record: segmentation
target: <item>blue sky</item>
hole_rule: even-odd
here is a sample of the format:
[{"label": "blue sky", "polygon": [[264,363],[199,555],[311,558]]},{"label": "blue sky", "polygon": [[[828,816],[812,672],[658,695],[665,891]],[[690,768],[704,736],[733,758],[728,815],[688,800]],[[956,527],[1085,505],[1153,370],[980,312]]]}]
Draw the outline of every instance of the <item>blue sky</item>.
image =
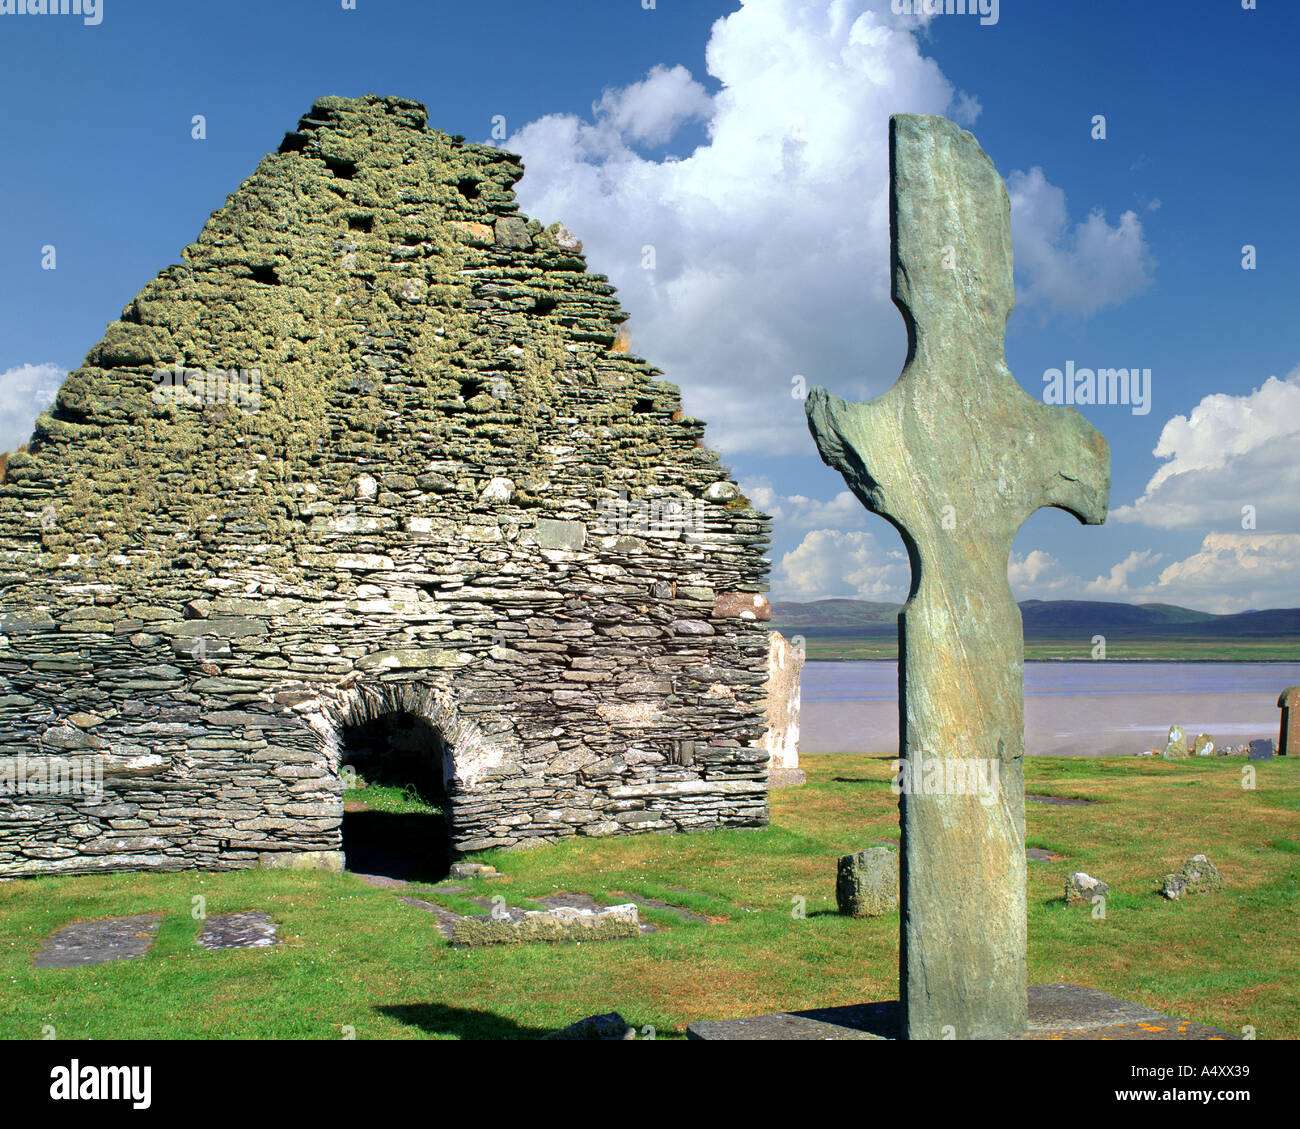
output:
[{"label": "blue sky", "polygon": [[[589,263],[619,285],[636,351],[666,370],[752,497],[776,517],[772,586],[776,597],[901,599],[908,582],[898,534],[847,495],[842,480],[818,460],[791,385],[795,375],[856,400],[880,394],[896,379],[906,350],[902,320],[888,300],[886,142],[889,112],[943,113],[975,132],[1012,194],[1018,306],[1008,330],[1008,363],[1025,389],[1040,396],[1049,368],[1137,367],[1152,370],[1149,412],[1120,404],[1082,408],[1113,448],[1112,515],[1100,530],[1053,510],[1034,515],[1017,540],[1008,571],[1018,596],[1176,602],[1217,611],[1300,605],[1300,345],[1293,327],[1300,300],[1300,228],[1295,205],[1299,88],[1294,65],[1300,6],[1275,0],[1151,4],[1001,0],[994,23],[970,15],[902,15],[886,0],[629,0],[453,3],[389,0],[192,3],[104,0],[97,26],[76,15],[10,15],[0,0],[0,134],[7,170],[0,183],[0,445],[24,442],[37,410],[149,277],[164,268],[320,94],[395,93],[427,103],[432,126],[487,141],[500,114],[507,146],[526,158],[520,205],[544,224],[561,219],[584,241]],[[1242,270],[1244,245],[1256,247],[1257,269]],[[206,140],[191,138],[195,114],[206,118]],[[1092,137],[1094,115],[1105,115],[1106,139]]]}]

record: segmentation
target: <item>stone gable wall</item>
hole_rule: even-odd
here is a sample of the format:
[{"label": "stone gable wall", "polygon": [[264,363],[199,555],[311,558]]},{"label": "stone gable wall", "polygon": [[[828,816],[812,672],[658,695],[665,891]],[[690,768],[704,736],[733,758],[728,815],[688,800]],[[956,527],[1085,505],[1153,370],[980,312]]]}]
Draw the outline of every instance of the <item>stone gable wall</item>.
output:
[{"label": "stone gable wall", "polygon": [[[401,708],[436,725],[451,748],[450,817],[460,851],[591,834],[765,824],[767,753],[762,751],[768,519],[747,504],[657,369],[613,347],[623,315],[605,278],[588,273],[576,240],[520,216],[510,188],[523,173],[515,157],[427,129],[424,107],[397,98],[322,99],[205,226],[182,260],[149,283],[67,381],[0,485],[0,875],[122,868],[236,867],[338,857],[342,808],[338,758],[340,727]],[[103,771],[103,794],[36,794],[12,787],[62,763]],[[185,390],[157,390],[157,369],[190,371]],[[243,371],[242,386],[204,374]]]}]

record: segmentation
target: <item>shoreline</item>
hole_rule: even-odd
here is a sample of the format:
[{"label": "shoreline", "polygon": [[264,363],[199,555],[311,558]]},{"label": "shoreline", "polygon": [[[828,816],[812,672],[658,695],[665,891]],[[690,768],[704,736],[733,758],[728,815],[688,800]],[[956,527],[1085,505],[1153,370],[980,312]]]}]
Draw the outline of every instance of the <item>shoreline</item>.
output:
[{"label": "shoreline", "polygon": [[[1112,658],[1096,660],[1087,658],[1024,658],[1025,664],[1036,663],[1073,663],[1095,665],[1129,663],[1167,664],[1174,665],[1223,664],[1242,665],[1292,665],[1300,661],[1300,655],[1293,658],[1202,658],[1166,659],[1133,657],[1125,658]],[[864,658],[820,657],[805,659],[810,663],[897,663],[897,658]]]},{"label": "shoreline", "polygon": [[[1131,755],[1164,747],[1170,726],[1181,725],[1190,739],[1203,732],[1214,738],[1216,746],[1248,744],[1251,739],[1279,740],[1280,720],[1276,691],[1128,693],[1124,692],[1030,694],[1024,699],[1025,755],[1061,757]],[[899,707],[897,698],[805,700],[800,711],[799,754],[868,753],[898,756]]]}]

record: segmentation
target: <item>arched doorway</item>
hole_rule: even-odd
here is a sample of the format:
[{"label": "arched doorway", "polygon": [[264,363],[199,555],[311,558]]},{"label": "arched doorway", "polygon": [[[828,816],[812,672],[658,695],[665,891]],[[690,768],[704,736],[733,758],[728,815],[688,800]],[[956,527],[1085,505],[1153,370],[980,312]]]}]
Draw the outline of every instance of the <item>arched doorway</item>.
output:
[{"label": "arched doorway", "polygon": [[437,727],[415,714],[397,709],[341,727],[339,734],[340,769],[346,785],[342,834],[347,870],[398,880],[437,881],[447,876],[450,865],[450,828],[446,782],[450,774],[450,756],[446,741]]}]

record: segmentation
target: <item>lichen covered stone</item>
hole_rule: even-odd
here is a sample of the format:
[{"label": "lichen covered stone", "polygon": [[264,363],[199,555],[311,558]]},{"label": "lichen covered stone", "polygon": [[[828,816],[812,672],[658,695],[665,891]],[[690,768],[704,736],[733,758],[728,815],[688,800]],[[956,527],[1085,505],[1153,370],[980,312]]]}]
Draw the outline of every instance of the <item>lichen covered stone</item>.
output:
[{"label": "lichen covered stone", "polygon": [[[520,215],[512,188],[524,172],[517,156],[429,129],[424,106],[398,97],[322,98],[209,219],[194,241],[129,303],[38,420],[28,449],[7,459],[0,494],[0,768],[39,750],[107,758],[102,794],[24,795],[21,820],[0,805],[0,875],[150,867],[226,869],[335,859],[341,847],[343,729],[396,711],[416,714],[446,741],[446,810],[455,851],[506,848],[588,834],[762,826],[767,822],[763,717],[767,635],[758,618],[713,619],[721,593],[759,601],[767,588],[769,519],[747,504],[660,371],[614,345],[624,314],[606,277],[588,272],[576,238]],[[129,828],[102,812],[130,801]]]},{"label": "lichen covered stone", "polygon": [[851,917],[881,916],[897,910],[899,899],[899,876],[898,853],[886,847],[873,847],[838,859],[836,890],[837,903],[840,913]]},{"label": "lichen covered stone", "polygon": [[1225,882],[1222,875],[1204,854],[1197,854],[1190,859],[1178,870],[1167,875],[1162,879],[1160,893],[1167,899],[1178,900],[1185,894],[1202,894],[1220,891],[1224,888]]}]

